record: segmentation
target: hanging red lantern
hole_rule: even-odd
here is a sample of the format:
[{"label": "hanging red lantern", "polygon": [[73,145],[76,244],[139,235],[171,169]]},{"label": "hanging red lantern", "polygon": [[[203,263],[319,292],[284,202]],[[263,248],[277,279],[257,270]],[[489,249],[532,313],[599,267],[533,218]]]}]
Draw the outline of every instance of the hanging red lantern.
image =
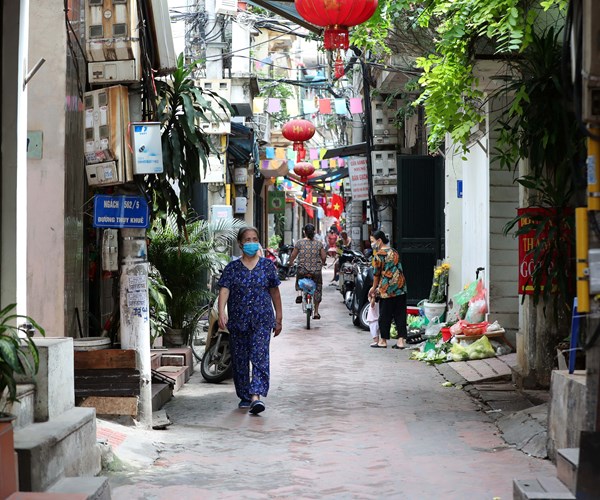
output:
[{"label": "hanging red lantern", "polygon": [[305,20],[317,26],[324,27],[324,48],[329,51],[336,52],[335,65],[335,73],[336,79],[344,75],[343,64],[340,51],[349,49],[349,35],[348,28],[365,22],[374,14],[378,4],[378,0],[295,0],[295,5],[298,12]]},{"label": "hanging red lantern", "polygon": [[306,150],[302,141],[306,141],[312,138],[315,132],[315,126],[310,121],[303,119],[294,119],[285,124],[282,129],[282,133],[285,138],[293,142],[293,150],[297,152],[297,161],[301,162],[306,157]]},{"label": "hanging red lantern", "polygon": [[306,162],[297,162],[294,167],[294,171],[301,179],[301,183],[306,183],[309,177],[315,172],[315,168],[312,163]]}]

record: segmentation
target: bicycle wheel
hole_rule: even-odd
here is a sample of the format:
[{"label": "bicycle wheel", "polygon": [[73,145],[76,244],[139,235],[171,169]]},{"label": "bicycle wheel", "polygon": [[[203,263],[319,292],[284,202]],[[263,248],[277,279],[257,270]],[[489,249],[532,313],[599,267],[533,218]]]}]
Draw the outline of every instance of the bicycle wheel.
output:
[{"label": "bicycle wheel", "polygon": [[310,330],[310,326],[312,311],[312,305],[311,298],[307,296],[306,313],[306,325],[308,330]]}]

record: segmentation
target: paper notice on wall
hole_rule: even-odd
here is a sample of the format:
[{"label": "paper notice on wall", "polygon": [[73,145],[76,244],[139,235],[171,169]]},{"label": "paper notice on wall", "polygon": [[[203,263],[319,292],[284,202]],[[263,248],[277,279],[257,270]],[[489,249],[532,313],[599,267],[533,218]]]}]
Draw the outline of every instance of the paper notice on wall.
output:
[{"label": "paper notice on wall", "polygon": [[145,275],[134,275],[128,276],[127,287],[127,306],[131,308],[136,307],[147,307],[148,303],[147,284],[147,279]]},{"label": "paper notice on wall", "polygon": [[364,157],[350,157],[347,162],[351,187],[352,197],[353,201],[369,200],[369,187],[367,165],[367,159]]}]

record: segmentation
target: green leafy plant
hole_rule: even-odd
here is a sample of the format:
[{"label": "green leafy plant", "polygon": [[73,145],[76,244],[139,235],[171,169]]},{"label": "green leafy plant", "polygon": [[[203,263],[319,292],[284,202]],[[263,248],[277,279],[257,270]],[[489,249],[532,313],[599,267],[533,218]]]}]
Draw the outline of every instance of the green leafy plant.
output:
[{"label": "green leafy plant", "polygon": [[176,70],[165,80],[156,80],[157,100],[157,120],[162,124],[161,135],[164,173],[145,176],[144,187],[151,204],[153,218],[165,218],[167,213],[172,214],[179,229],[185,229],[185,222],[193,195],[193,185],[201,180],[201,169],[206,171],[209,153],[212,147],[210,142],[200,126],[200,122],[218,122],[222,120],[213,108],[215,104],[225,113],[232,114],[231,105],[215,93],[197,87],[192,74],[200,64],[198,60],[187,67],[184,63],[183,54],[179,54]]},{"label": "green leafy plant", "polygon": [[41,335],[45,335],[44,329],[28,316],[14,314],[13,310],[16,308],[16,304],[11,304],[0,311],[0,399],[7,393],[3,405],[0,409],[2,415],[7,405],[18,401],[16,375],[31,375],[36,374],[39,366],[39,355],[37,347],[31,338],[27,336],[27,331],[15,325],[17,321],[23,321],[29,323],[39,331]]},{"label": "green leafy plant", "polygon": [[236,219],[223,219],[213,222],[196,219],[187,222],[185,228],[186,238],[178,229],[175,215],[171,215],[166,218],[165,224],[156,223],[149,233],[150,243],[148,249],[149,260],[158,272],[163,284],[171,293],[164,296],[168,319],[165,323],[164,316],[155,316],[156,321],[174,329],[183,329],[185,337],[195,328],[202,315],[202,307],[215,297],[208,287],[208,273],[215,274],[222,270],[229,260],[226,250],[235,239],[242,222]]},{"label": "green leafy plant", "polygon": [[156,339],[164,334],[169,318],[167,304],[167,300],[172,298],[172,293],[164,284],[161,276],[154,266],[151,266],[148,276],[148,286],[150,317],[150,323],[151,345],[153,345]]}]

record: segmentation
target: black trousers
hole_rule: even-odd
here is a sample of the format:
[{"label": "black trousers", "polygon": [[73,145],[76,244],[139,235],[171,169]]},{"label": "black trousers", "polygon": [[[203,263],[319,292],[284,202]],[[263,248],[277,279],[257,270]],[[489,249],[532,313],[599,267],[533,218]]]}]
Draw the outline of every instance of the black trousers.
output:
[{"label": "black trousers", "polygon": [[381,339],[390,339],[390,331],[392,320],[394,320],[399,337],[403,338],[407,338],[407,324],[406,301],[406,294],[402,294],[394,297],[386,298],[381,298],[379,302],[379,326]]}]

